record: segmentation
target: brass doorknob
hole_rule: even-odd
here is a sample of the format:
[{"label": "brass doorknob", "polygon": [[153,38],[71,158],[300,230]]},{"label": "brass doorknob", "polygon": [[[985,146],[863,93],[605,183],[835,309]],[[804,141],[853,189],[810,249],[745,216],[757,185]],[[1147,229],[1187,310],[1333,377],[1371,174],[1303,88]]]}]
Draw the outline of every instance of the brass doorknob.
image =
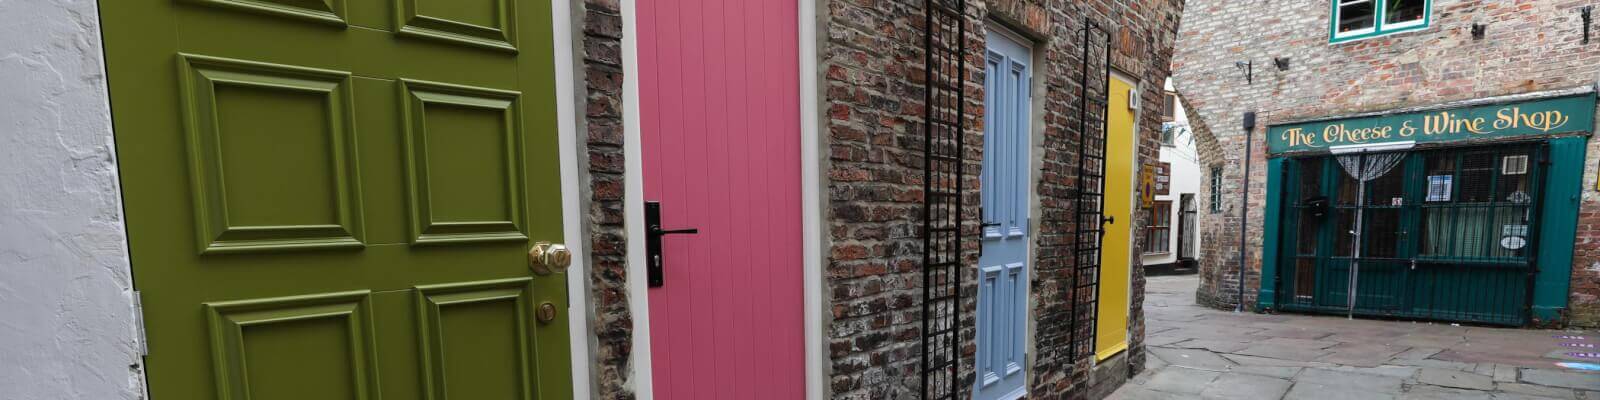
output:
[{"label": "brass doorknob", "polygon": [[530,249],[528,253],[529,266],[536,274],[543,275],[563,272],[571,265],[571,254],[567,247],[561,244],[552,244],[548,242],[537,242]]}]

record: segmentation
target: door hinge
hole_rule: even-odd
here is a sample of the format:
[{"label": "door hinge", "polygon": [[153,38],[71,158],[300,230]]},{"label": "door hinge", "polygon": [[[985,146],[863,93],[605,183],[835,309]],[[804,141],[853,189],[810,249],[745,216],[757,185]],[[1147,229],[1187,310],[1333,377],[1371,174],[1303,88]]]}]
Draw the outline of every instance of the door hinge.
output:
[{"label": "door hinge", "polygon": [[133,314],[135,324],[137,345],[140,357],[149,355],[145,321],[142,304],[142,296],[140,291],[133,291],[132,298]]}]

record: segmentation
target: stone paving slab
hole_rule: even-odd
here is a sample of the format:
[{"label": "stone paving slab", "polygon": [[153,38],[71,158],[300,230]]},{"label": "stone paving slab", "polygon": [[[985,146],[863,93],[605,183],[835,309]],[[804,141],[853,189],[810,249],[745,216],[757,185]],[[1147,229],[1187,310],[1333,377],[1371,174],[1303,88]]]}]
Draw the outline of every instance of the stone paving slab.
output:
[{"label": "stone paving slab", "polygon": [[1296,382],[1304,382],[1353,387],[1368,391],[1383,393],[1397,393],[1401,392],[1403,380],[1399,378],[1351,372],[1339,371],[1317,368],[1308,368],[1295,378]]},{"label": "stone paving slab", "polygon": [[1291,389],[1282,399],[1289,400],[1384,400],[1395,399],[1394,395],[1361,390],[1356,388],[1334,385],[1304,382],[1296,382]]},{"label": "stone paving slab", "polygon": [[1520,369],[1520,382],[1546,386],[1550,386],[1593,391],[1600,391],[1600,374],[1570,372],[1528,368]]},{"label": "stone paving slab", "polygon": [[1167,368],[1157,372],[1142,387],[1149,389],[1167,393],[1197,395],[1206,389],[1212,381],[1219,377],[1222,373],[1182,368]]},{"label": "stone paving slab", "polygon": [[1574,400],[1578,399],[1576,391],[1566,388],[1551,387],[1519,383],[1498,383],[1495,388],[1499,392],[1509,394],[1519,394],[1529,396],[1550,398],[1555,399]]},{"label": "stone paving slab", "polygon": [[1427,385],[1412,386],[1408,391],[1399,396],[1400,399],[1414,400],[1493,400],[1493,395],[1489,392],[1474,390],[1465,390],[1453,388]]},{"label": "stone paving slab", "polygon": [[1205,350],[1156,347],[1148,348],[1148,353],[1159,357],[1164,361],[1173,366],[1204,370],[1219,371],[1227,370],[1233,363],[1214,353]]},{"label": "stone paving slab", "polygon": [[1422,368],[1416,379],[1421,383],[1430,385],[1479,391],[1486,391],[1493,390],[1495,386],[1492,377],[1463,371],[1428,368]]},{"label": "stone paving slab", "polygon": [[1254,356],[1301,361],[1313,361],[1330,353],[1319,348],[1295,346],[1266,343],[1255,343],[1235,353]]},{"label": "stone paving slab", "polygon": [[1232,400],[1239,399],[1275,399],[1283,397],[1291,386],[1290,380],[1255,375],[1232,373],[1225,373],[1210,383],[1200,394],[1201,398],[1206,399]]}]

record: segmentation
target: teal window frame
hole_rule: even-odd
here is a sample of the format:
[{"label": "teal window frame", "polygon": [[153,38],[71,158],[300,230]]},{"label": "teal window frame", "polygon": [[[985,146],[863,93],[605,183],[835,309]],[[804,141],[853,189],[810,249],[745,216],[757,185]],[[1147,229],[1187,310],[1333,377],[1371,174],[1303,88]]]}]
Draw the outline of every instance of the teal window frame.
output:
[{"label": "teal window frame", "polygon": [[1330,0],[1329,42],[1333,44],[1355,41],[1405,32],[1416,31],[1426,29],[1431,26],[1432,18],[1432,0],[1424,0],[1424,9],[1423,18],[1420,23],[1403,23],[1396,27],[1387,27],[1385,22],[1387,6],[1391,0],[1370,0],[1374,5],[1374,24],[1371,31],[1344,35],[1338,33],[1340,3],[1352,0]]}]

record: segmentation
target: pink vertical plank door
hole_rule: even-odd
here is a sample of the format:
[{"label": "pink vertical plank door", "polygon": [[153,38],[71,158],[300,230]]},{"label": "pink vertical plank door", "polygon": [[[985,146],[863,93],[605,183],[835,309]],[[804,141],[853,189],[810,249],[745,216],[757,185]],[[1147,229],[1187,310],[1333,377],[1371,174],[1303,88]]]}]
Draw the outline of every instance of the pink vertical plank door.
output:
[{"label": "pink vertical plank door", "polygon": [[699,234],[666,236],[663,243],[665,281],[663,287],[649,289],[650,332],[651,347],[654,395],[660,399],[798,399],[804,397],[804,346],[798,61],[798,7],[794,0],[680,0],[639,2],[637,19],[644,198],[662,203],[662,228],[699,228]]}]

